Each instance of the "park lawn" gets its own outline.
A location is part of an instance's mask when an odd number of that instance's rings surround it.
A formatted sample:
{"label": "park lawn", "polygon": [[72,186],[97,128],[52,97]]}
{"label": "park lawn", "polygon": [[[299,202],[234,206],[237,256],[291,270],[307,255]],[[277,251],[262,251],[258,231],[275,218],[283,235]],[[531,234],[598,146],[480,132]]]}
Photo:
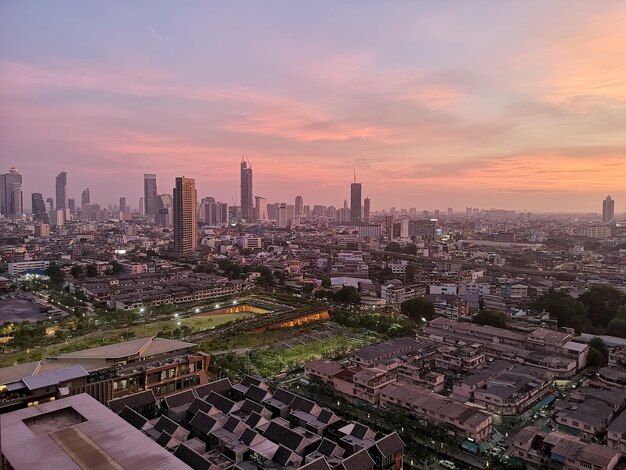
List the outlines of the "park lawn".
{"label": "park lawn", "polygon": [[192,332],[205,330],[241,318],[252,315],[245,313],[225,314],[212,316],[183,318],[179,320],[159,321],[142,325],[137,325],[126,328],[108,330],[92,333],[76,338],[71,338],[64,342],[28,351],[22,351],[0,355],[0,367],[6,367],[14,364],[40,360],[46,357],[54,356],[65,352],[91,348],[123,341],[119,336],[124,332],[131,331],[135,337],[142,337],[155,336],[166,327],[171,331],[184,325],[192,329]]}

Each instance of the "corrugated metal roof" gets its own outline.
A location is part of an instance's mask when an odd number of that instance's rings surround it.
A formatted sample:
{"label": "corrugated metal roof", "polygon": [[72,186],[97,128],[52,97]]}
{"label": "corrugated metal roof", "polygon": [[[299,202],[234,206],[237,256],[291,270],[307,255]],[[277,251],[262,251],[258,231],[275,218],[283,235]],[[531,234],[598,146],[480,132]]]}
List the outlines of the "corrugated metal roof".
{"label": "corrugated metal roof", "polygon": [[30,390],[34,390],[68,381],[74,379],[89,376],[88,372],[81,366],[73,366],[53,371],[42,374],[25,377],[22,380]]}

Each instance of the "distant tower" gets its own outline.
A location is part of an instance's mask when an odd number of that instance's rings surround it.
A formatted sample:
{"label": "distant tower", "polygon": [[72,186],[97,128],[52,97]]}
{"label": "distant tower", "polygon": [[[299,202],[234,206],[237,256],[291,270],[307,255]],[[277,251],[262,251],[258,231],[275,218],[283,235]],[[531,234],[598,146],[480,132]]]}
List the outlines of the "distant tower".
{"label": "distant tower", "polygon": [[277,226],[280,228],[286,228],[288,224],[287,211],[287,205],[286,203],[282,203],[278,206],[277,217]]}
{"label": "distant tower", "polygon": [[49,222],[48,212],[44,201],[41,193],[32,193],[31,199],[32,207],[32,212],[33,220],[45,223]]}
{"label": "distant tower", "polygon": [[90,192],[89,188],[85,188],[82,192],[81,197],[81,207],[84,206],[88,204],[90,204]]}
{"label": "distant tower", "polygon": [[0,176],[0,213],[9,216],[21,216],[23,213],[22,178],[22,177],[14,166],[9,171],[9,172]]}
{"label": "distant tower", "polygon": [[241,218],[245,221],[251,221],[253,218],[253,175],[251,166],[246,158],[247,157],[242,157],[240,168],[241,198],[240,197],[241,209]]}
{"label": "distant tower", "polygon": [[145,215],[145,208],[144,199],[145,198],[141,197],[139,199],[139,212],[141,216]]}
{"label": "distant tower", "polygon": [[67,209],[67,172],[60,172],[56,177],[56,209]]}
{"label": "distant tower", "polygon": [[50,211],[54,210],[54,202],[53,198],[50,197],[46,199],[46,202],[48,206],[47,209]]}
{"label": "distant tower", "polygon": [[255,196],[255,219],[258,221],[268,221],[268,204],[267,199],[259,196]]}
{"label": "distant tower", "polygon": [[304,208],[303,202],[303,198],[301,195],[297,195],[295,199],[295,216],[299,216],[303,214],[303,206]]}
{"label": "distant tower", "polygon": [[363,210],[363,218],[366,223],[369,223],[371,219],[370,211],[371,211],[370,205],[371,203],[370,198],[366,198],[364,199]]}
{"label": "distant tower", "polygon": [[157,212],[157,181],[156,174],[144,174],[144,214],[154,216]]}
{"label": "distant tower", "polygon": [[126,199],[125,197],[120,197],[119,202],[119,211],[122,212],[127,212]]}
{"label": "distant tower", "polygon": [[67,207],[72,215],[76,214],[76,207],[75,200],[72,198],[68,198],[67,203]]}
{"label": "distant tower", "polygon": [[602,221],[605,222],[611,222],[614,218],[614,201],[609,194],[603,202]]}
{"label": "distant tower", "polygon": [[361,183],[356,183],[356,171],[354,177],[354,181],[351,185],[351,208],[350,206],[351,214],[350,219],[351,223],[356,224],[360,224],[362,220],[362,196],[361,198],[362,190]]}
{"label": "distant tower", "polygon": [[197,193],[195,187],[195,180],[190,178],[182,177],[177,177],[173,191],[174,227],[174,251],[179,256],[185,256],[195,251],[197,242]]}

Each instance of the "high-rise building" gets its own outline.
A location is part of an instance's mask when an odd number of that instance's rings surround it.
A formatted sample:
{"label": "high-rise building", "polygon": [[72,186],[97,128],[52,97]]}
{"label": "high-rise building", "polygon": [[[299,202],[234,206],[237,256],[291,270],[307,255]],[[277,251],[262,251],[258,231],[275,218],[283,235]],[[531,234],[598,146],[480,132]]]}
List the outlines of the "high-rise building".
{"label": "high-rise building", "polygon": [[157,212],[157,183],[156,174],[144,174],[144,214],[154,216]]}
{"label": "high-rise building", "polygon": [[56,202],[55,206],[57,210],[67,208],[67,172],[60,172],[56,177]]}
{"label": "high-rise building", "polygon": [[295,211],[295,206],[293,205],[287,205],[287,222],[289,226],[293,227],[294,223]]}
{"label": "high-rise building", "polygon": [[242,157],[240,168],[241,173],[240,177],[241,185],[241,218],[245,221],[251,221],[253,217],[253,176],[252,169],[245,157]]}
{"label": "high-rise building", "polygon": [[89,188],[85,188],[82,192],[81,197],[81,208],[86,205],[89,204],[90,204],[90,190]]}
{"label": "high-rise building", "polygon": [[216,202],[215,221],[216,224],[226,224],[230,222],[229,217],[230,209],[228,204],[223,202]]}
{"label": "high-rise building", "polygon": [[255,219],[258,221],[266,221],[269,219],[268,214],[268,204],[267,199],[256,195],[255,200]]}
{"label": "high-rise building", "polygon": [[282,203],[278,206],[277,215],[277,226],[280,228],[286,228],[288,224],[287,213],[287,205],[286,203]]}
{"label": "high-rise building", "polygon": [[54,210],[54,199],[50,197],[46,199],[47,209],[50,210]]}
{"label": "high-rise building", "polygon": [[298,216],[303,215],[303,198],[301,195],[297,195],[295,199],[295,215]]}
{"label": "high-rise building", "polygon": [[185,256],[190,254],[196,249],[197,237],[197,193],[195,187],[195,180],[191,178],[181,177],[177,177],[173,192],[174,226],[174,251],[179,256]]}
{"label": "high-rise building", "polygon": [[146,215],[144,214],[145,210],[144,199],[145,198],[141,197],[139,199],[139,212],[141,216]]}
{"label": "high-rise building", "polygon": [[126,198],[124,197],[120,197],[119,202],[119,211],[122,212],[127,212]]}
{"label": "high-rise building", "polygon": [[198,219],[204,223],[209,225],[215,223],[216,203],[215,198],[211,197],[202,198],[198,212]]}
{"label": "high-rise building", "polygon": [[369,223],[371,219],[371,206],[370,208],[371,203],[370,198],[366,198],[364,199],[363,210],[363,219],[365,223]]}
{"label": "high-rise building", "polygon": [[68,207],[67,207],[70,212],[72,215],[76,214],[76,210],[75,199],[71,198],[68,198],[67,203]]}
{"label": "high-rise building", "polygon": [[157,211],[155,215],[155,222],[157,225],[167,227],[172,226],[173,222],[172,195],[171,197],[169,194],[162,194],[157,197]]}
{"label": "high-rise building", "polygon": [[605,222],[611,222],[614,218],[614,201],[609,194],[603,202],[602,221]]}
{"label": "high-rise building", "polygon": [[32,212],[33,220],[45,223],[47,224],[49,222],[49,218],[45,203],[43,197],[41,193],[32,193],[31,199],[32,207]]}
{"label": "high-rise building", "polygon": [[9,171],[9,172],[0,176],[0,213],[9,216],[21,216],[23,213],[22,178],[22,177],[14,166]]}
{"label": "high-rise building", "polygon": [[351,193],[350,220],[353,224],[357,224],[361,223],[362,219],[362,209],[361,196],[362,190],[361,183],[355,182],[351,184]]}

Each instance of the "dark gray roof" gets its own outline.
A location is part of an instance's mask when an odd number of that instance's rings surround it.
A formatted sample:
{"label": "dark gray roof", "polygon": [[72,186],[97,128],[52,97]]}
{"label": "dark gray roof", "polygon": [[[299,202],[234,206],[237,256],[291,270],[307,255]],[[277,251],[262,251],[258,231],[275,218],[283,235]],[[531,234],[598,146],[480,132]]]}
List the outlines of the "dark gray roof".
{"label": "dark gray roof", "polygon": [[297,410],[301,410],[306,412],[310,412],[317,405],[312,401],[307,399],[300,396],[296,396],[290,405],[292,409]]}
{"label": "dark gray roof", "polygon": [[236,403],[222,395],[212,392],[207,396],[206,401],[217,408],[220,411],[225,414],[231,413],[230,412]]}
{"label": "dark gray roof", "polygon": [[214,428],[217,423],[217,420],[206,413],[199,410],[190,421],[189,425],[196,430],[202,433],[208,434]]}
{"label": "dark gray roof", "polygon": [[189,389],[166,397],[164,399],[166,406],[170,409],[184,405],[192,402],[196,397],[193,390]]}
{"label": "dark gray roof", "polygon": [[355,423],[355,424],[352,430],[351,435],[360,439],[363,439],[366,435],[369,430],[369,428],[359,423]]}
{"label": "dark gray roof", "polygon": [[204,398],[212,392],[218,393],[227,396],[230,392],[232,388],[232,384],[228,378],[225,378],[220,380],[214,381],[207,384],[198,386],[194,390],[198,397]]}
{"label": "dark gray roof", "polygon": [[243,379],[242,379],[240,383],[245,386],[248,387],[252,385],[259,386],[262,382],[262,380],[258,378],[249,375],[245,375]]}
{"label": "dark gray roof", "polygon": [[60,384],[61,383],[78,378],[86,377],[90,374],[81,366],[70,366],[72,367],[63,368],[40,374],[23,377],[22,380],[29,390],[34,390]]}
{"label": "dark gray roof", "polygon": [[258,403],[256,403],[248,399],[246,399],[241,406],[241,409],[248,413],[255,412],[260,414],[264,409],[264,407]]}
{"label": "dark gray roof", "polygon": [[212,407],[212,405],[208,403],[204,400],[200,398],[196,398],[191,404],[187,410],[187,412],[191,414],[188,416],[192,416],[195,415],[197,411],[202,411],[208,413],[209,411]]}
{"label": "dark gray roof", "polygon": [[185,444],[181,444],[174,453],[175,456],[181,460],[186,464],[195,470],[208,470],[211,466],[211,462],[210,462],[200,454],[186,446]]}
{"label": "dark gray roof", "polygon": [[318,420],[324,423],[328,424],[333,416],[334,416],[334,413],[326,409],[322,409],[318,417]]}
{"label": "dark gray roof", "polygon": [[270,440],[280,445],[283,445],[292,450],[298,449],[304,437],[301,435],[275,422],[271,422],[263,435]]}
{"label": "dark gray roof", "polygon": [[258,433],[253,430],[248,428],[244,432],[241,436],[240,441],[249,446],[258,434]]}
{"label": "dark gray roof", "polygon": [[327,456],[331,457],[339,445],[336,443],[327,438],[323,438],[317,450],[318,452]]}
{"label": "dark gray roof", "polygon": [[242,421],[236,418],[231,416],[232,417],[229,417],[225,424],[224,423],[223,428],[229,431],[234,433],[237,427]]}
{"label": "dark gray roof", "polygon": [[292,393],[284,389],[279,388],[273,395],[273,399],[277,400],[288,405],[290,405],[296,396]]}
{"label": "dark gray roof", "polygon": [[111,400],[108,403],[109,408],[118,413],[126,406],[135,409],[152,404],[156,404],[156,398],[152,389],[128,395],[127,396]]}
{"label": "dark gray roof", "polygon": [[319,457],[321,458],[316,459],[305,465],[301,466],[299,470],[331,470],[331,468],[326,461],[324,457]]}
{"label": "dark gray roof", "polygon": [[286,466],[289,462],[293,453],[291,450],[281,445],[280,445],[273,457],[273,460],[283,466]]}
{"label": "dark gray roof", "polygon": [[262,417],[261,415],[255,412],[252,412],[245,421],[245,422],[248,426],[253,428],[257,426]]}
{"label": "dark gray roof", "polygon": [[374,464],[373,460],[369,454],[365,449],[360,450],[349,457],[343,460],[341,464],[337,468],[344,470],[367,470],[373,468]]}
{"label": "dark gray roof", "polygon": [[118,413],[120,417],[137,429],[141,429],[147,421],[147,419],[137,412],[126,405],[122,410]]}
{"label": "dark gray roof", "polygon": [[168,417],[163,415],[159,419],[153,427],[159,431],[166,431],[172,435],[178,429],[179,425]]}
{"label": "dark gray roof", "polygon": [[381,453],[385,457],[393,456],[404,449],[405,445],[404,443],[397,433],[398,432],[394,432],[388,435],[377,441],[376,440],[375,446]]}
{"label": "dark gray roof", "polygon": [[172,438],[171,434],[170,434],[165,431],[163,431],[157,439],[156,442],[163,447],[165,447],[168,445]]}
{"label": "dark gray roof", "polygon": [[268,394],[267,390],[264,389],[255,385],[251,385],[245,393],[245,397],[260,403]]}

